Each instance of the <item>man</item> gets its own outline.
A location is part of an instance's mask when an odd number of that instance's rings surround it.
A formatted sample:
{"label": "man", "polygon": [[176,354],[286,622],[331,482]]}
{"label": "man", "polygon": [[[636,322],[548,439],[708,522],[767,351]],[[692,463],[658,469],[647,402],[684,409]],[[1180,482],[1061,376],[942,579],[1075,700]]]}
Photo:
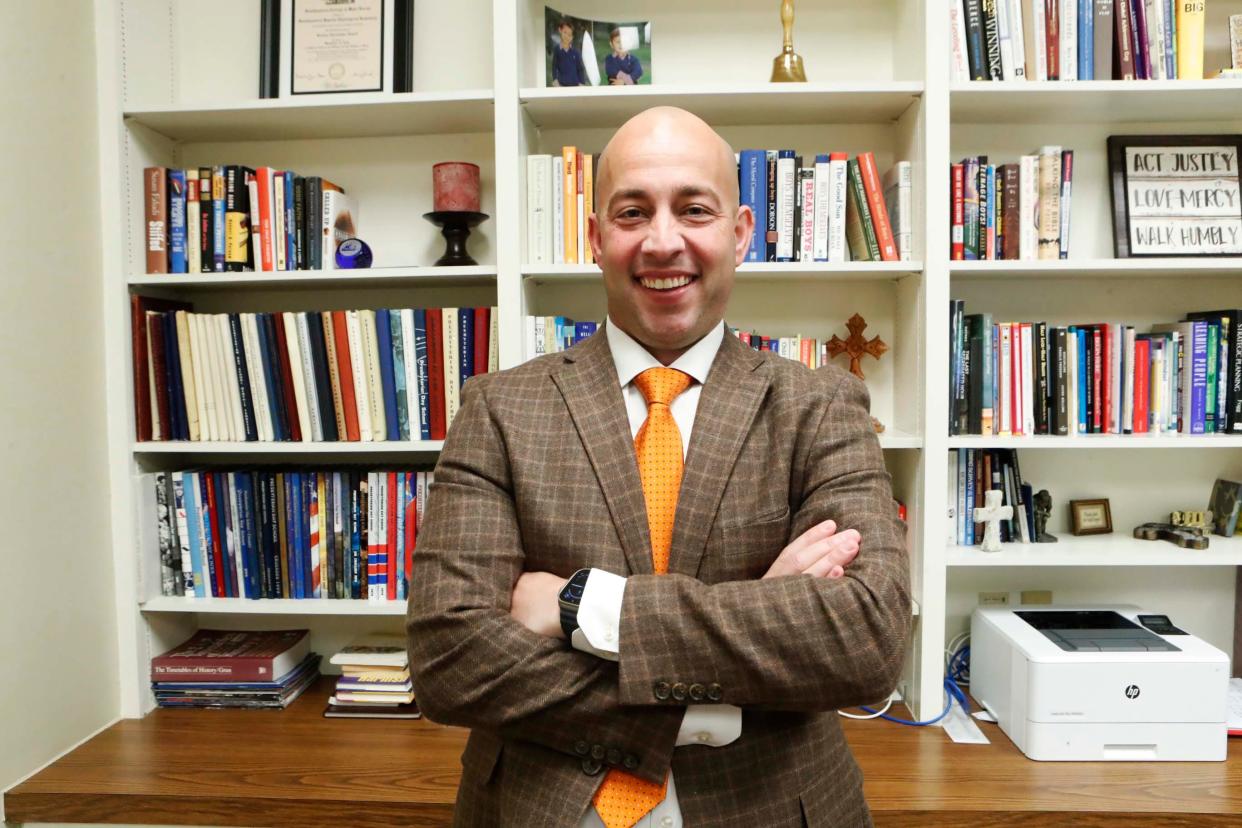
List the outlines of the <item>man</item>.
{"label": "man", "polygon": [[552,58],[552,72],[553,86],[561,86],[565,87],[587,85],[588,81],[586,70],[580,50],[572,45],[573,27],[570,21],[562,19],[557,27],[560,43],[554,48]]}
{"label": "man", "polygon": [[609,317],[604,329],[582,344],[502,373],[472,378],[442,453],[415,557],[407,626],[416,697],[429,719],[471,727],[455,818],[458,826],[851,826],[871,824],[858,773],[833,710],[885,698],[897,682],[909,629],[908,573],[902,537],[862,383],[839,368],[810,372],[798,363],[749,349],[723,329],[723,312],[754,226],[750,209],[740,206],[732,151],[703,121],[681,110],[659,107],[636,116],[619,129],[602,154],[590,241],[604,275]]}
{"label": "man", "polygon": [[605,58],[605,73],[610,85],[633,85],[642,77],[643,71],[641,64],[637,58],[629,53],[623,46],[621,29],[613,28],[610,33],[610,44],[613,52]]}

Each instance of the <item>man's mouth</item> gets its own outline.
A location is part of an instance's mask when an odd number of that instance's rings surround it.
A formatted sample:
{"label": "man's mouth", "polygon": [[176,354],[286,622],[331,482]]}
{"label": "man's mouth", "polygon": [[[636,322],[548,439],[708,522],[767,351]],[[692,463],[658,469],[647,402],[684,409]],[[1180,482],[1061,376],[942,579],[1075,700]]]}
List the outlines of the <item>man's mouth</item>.
{"label": "man's mouth", "polygon": [[658,291],[666,291],[675,290],[685,286],[696,280],[696,275],[682,274],[640,276],[635,277],[636,281],[645,288]]}

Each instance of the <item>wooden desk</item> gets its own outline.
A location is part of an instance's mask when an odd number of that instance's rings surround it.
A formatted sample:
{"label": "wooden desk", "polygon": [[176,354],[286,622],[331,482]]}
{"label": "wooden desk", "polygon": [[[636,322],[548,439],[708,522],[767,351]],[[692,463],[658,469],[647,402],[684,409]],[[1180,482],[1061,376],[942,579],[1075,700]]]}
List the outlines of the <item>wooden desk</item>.
{"label": "wooden desk", "polygon": [[[331,686],[327,678],[286,711],[157,710],[143,720],[123,720],[5,795],[6,819],[16,822],[77,822],[206,825],[258,825],[279,828],[412,826],[449,825],[466,732],[426,721],[330,720],[320,716]],[[866,775],[866,793],[878,826],[910,828],[1015,826],[1221,826],[1242,824],[1242,742],[1231,740],[1227,763],[1035,763],[1024,758],[995,726],[985,725],[990,746],[955,745],[937,728],[909,728],[881,721],[844,721],[847,737]]]}

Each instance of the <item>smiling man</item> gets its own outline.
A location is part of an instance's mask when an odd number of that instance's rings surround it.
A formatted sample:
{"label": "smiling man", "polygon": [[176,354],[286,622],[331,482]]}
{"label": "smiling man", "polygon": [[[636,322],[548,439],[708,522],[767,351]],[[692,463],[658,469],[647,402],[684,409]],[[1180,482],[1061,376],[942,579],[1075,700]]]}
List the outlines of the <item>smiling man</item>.
{"label": "smiling man", "polygon": [[885,698],[897,681],[909,631],[908,572],[903,539],[861,381],[834,367],[813,373],[797,363],[750,349],[725,331],[723,315],[754,225],[749,208],[739,206],[733,152],[707,124],[683,110],[657,107],[621,126],[602,154],[590,240],[603,275],[609,317],[601,332],[570,350],[470,380],[441,455],[415,557],[407,624],[416,698],[429,719],[469,727],[455,826],[659,826],[869,826],[859,774],[834,710]]}

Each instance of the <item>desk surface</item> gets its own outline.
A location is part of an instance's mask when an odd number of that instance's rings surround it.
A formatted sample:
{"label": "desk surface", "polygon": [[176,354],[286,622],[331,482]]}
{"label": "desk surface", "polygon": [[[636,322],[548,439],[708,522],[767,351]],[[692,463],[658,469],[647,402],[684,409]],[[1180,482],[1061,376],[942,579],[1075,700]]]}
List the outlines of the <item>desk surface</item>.
{"label": "desk surface", "polygon": [[[321,717],[332,683],[326,679],[285,711],[157,710],[142,720],[122,720],[5,795],[5,818],[14,822],[75,822],[296,827],[444,826],[449,825],[466,731],[425,721],[341,720]],[[910,728],[882,721],[844,721],[845,732],[866,777],[866,794],[878,826],[1085,826],[1218,826],[1242,824],[1242,741],[1230,740],[1229,761],[1221,763],[1037,763],[1024,758],[995,726],[984,725],[992,745],[954,745],[939,728]]]}

